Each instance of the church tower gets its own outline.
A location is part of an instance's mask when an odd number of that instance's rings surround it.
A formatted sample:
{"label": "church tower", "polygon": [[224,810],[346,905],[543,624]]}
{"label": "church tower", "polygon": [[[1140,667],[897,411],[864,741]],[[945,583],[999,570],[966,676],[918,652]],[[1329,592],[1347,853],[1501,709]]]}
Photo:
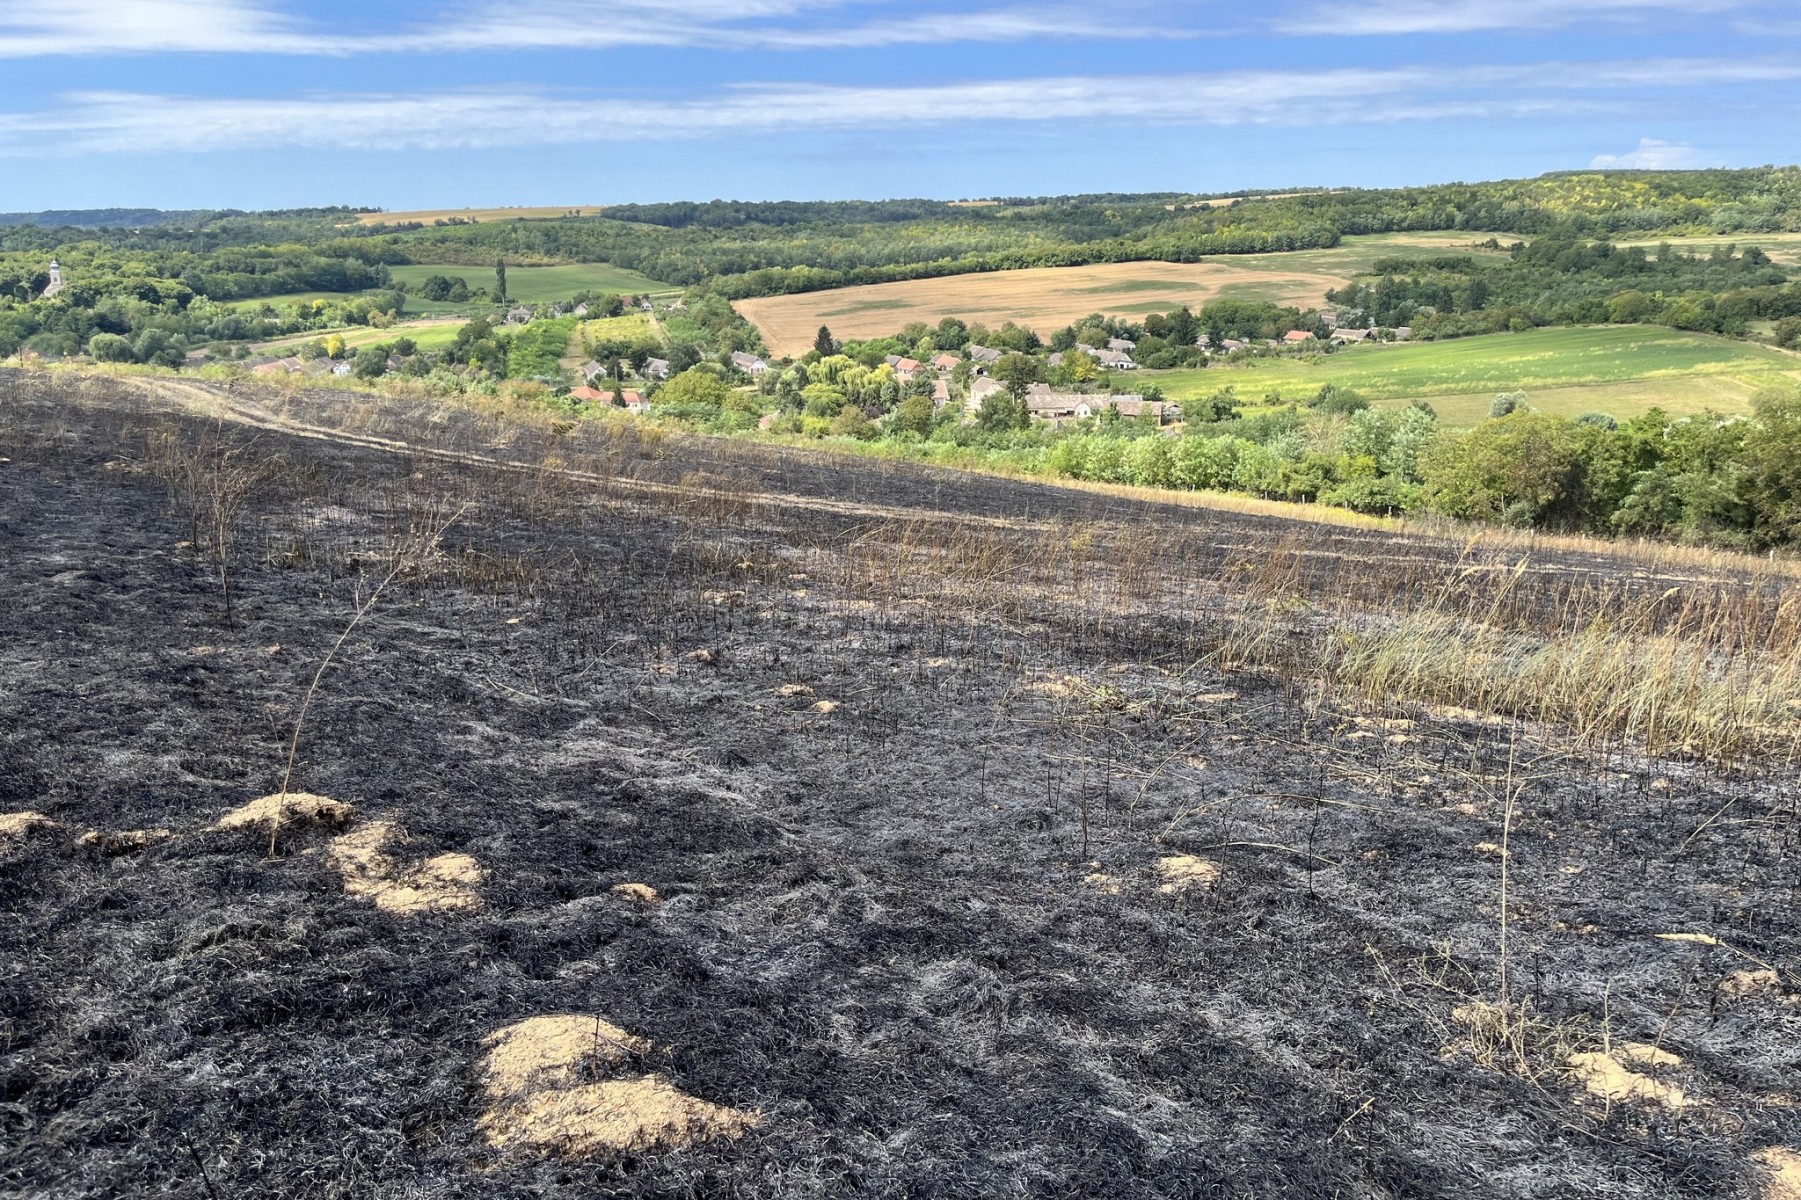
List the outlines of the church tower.
{"label": "church tower", "polygon": [[59,293],[65,287],[59,261],[53,259],[49,267],[49,283],[39,299],[48,299]]}

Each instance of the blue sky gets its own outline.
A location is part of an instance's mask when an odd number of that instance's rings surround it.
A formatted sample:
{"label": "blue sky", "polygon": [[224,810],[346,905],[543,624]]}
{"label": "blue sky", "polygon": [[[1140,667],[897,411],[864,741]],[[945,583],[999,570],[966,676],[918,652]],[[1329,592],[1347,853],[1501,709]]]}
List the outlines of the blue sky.
{"label": "blue sky", "polygon": [[261,207],[341,203],[407,208],[719,198],[971,197],[1101,191],[1211,191],[1307,185],[1384,185],[1509,177],[1585,167],[1752,165],[1801,161],[1801,16],[1792,0],[1430,0],[1060,3],[824,0],[420,0],[400,5],[329,0],[5,0],[0,7],[0,211],[106,206]]}

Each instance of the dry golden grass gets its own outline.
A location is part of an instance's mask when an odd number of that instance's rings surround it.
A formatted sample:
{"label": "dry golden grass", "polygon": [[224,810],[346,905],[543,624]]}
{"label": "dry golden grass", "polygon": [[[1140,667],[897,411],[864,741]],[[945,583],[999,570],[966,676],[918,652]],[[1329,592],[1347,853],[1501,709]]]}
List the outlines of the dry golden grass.
{"label": "dry golden grass", "polygon": [[336,829],[345,827],[354,819],[354,806],[313,794],[293,792],[268,795],[233,810],[218,821],[215,828],[229,830],[317,827]]}
{"label": "dry golden grass", "polygon": [[872,285],[739,301],[736,307],[759,328],[771,350],[780,356],[798,356],[811,347],[821,324],[829,326],[840,340],[890,335],[914,320],[934,324],[947,315],[996,327],[1010,320],[1044,335],[1095,312],[1136,317],[1185,305],[1196,307],[1226,294],[1315,308],[1325,292],[1348,281],[1341,275],[1300,270],[1278,271],[1213,262],[1190,264],[1138,262],[1063,268],[1041,268]]}
{"label": "dry golden grass", "polygon": [[1157,872],[1163,881],[1158,890],[1165,894],[1180,894],[1191,889],[1206,890],[1213,888],[1222,876],[1221,868],[1215,863],[1194,856],[1181,855],[1161,858],[1157,865]]}
{"label": "dry golden grass", "polygon": [[1666,1066],[1681,1062],[1676,1057],[1650,1047],[1629,1044],[1610,1053],[1585,1052],[1572,1055],[1568,1061],[1573,1074],[1591,1096],[1609,1103],[1635,1103],[1681,1109],[1694,1103],[1678,1086],[1661,1081],[1631,1069],[1626,1065]]}
{"label": "dry golden grass", "polygon": [[118,831],[88,830],[76,842],[78,848],[95,851],[107,857],[115,857],[135,853],[173,837],[172,831],[165,828]]}
{"label": "dry golden grass", "polygon": [[31,834],[40,829],[54,828],[55,823],[41,813],[29,811],[0,814],[0,849],[6,849],[22,841]]}
{"label": "dry golden grass", "polygon": [[372,901],[379,910],[406,917],[429,912],[467,912],[477,910],[483,905],[477,887],[488,878],[486,870],[471,856],[454,853],[438,855],[410,869],[402,867],[389,851],[405,839],[393,822],[377,821],[334,840],[329,849],[330,857],[342,876],[347,894]]}
{"label": "dry golden grass", "polygon": [[1768,1173],[1764,1193],[1765,1200],[1801,1200],[1801,1154],[1784,1147],[1772,1147],[1758,1152],[1752,1156],[1754,1161]]}
{"label": "dry golden grass", "polygon": [[659,1075],[630,1073],[629,1062],[654,1050],[652,1045],[595,1016],[566,1014],[529,1019],[489,1035],[483,1073],[489,1105],[479,1124],[491,1147],[501,1151],[535,1150],[573,1157],[684,1147],[715,1138],[736,1138],[761,1123],[759,1114],[715,1106],[683,1092]]}

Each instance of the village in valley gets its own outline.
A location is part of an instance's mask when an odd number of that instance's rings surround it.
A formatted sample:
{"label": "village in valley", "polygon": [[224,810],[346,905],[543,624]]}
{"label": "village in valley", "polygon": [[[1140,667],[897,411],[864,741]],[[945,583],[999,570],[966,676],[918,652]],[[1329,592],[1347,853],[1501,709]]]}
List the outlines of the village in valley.
{"label": "village in valley", "polygon": [[[989,332],[949,317],[934,329],[910,327],[893,338],[839,344],[824,327],[814,350],[797,358],[775,358],[755,349],[686,347],[683,362],[640,345],[628,354],[604,354],[593,342],[593,331],[626,316],[641,315],[654,331],[687,307],[679,295],[622,294],[534,304],[482,305],[479,293],[467,319],[404,316],[405,296],[393,312],[369,314],[371,329],[395,335],[375,343],[342,328],[316,337],[294,337],[222,360],[256,377],[371,381],[385,376],[422,377],[439,370],[474,377],[482,368],[444,349],[426,349],[417,334],[456,326],[460,348],[473,330],[508,337],[562,322],[569,345],[555,372],[533,377],[577,410],[609,407],[634,416],[650,416],[659,391],[674,375],[697,368],[744,392],[776,401],[756,422],[761,432],[797,432],[784,413],[801,410],[810,370],[827,357],[846,356],[871,372],[866,392],[880,399],[866,407],[871,429],[882,429],[908,396],[929,396],[935,421],[978,422],[987,402],[1014,400],[1027,423],[1055,428],[1086,421],[1128,420],[1179,432],[1184,409],[1155,387],[1127,391],[1118,382],[1141,370],[1136,337],[1109,335],[1097,343],[1081,340],[1077,330],[1116,329],[1128,334],[1159,328],[1155,314],[1139,325],[1097,314],[1044,342],[1037,334],[1008,324],[1006,349],[970,340]],[[1256,357],[1307,355],[1355,345],[1410,341],[1413,330],[1342,324],[1338,313],[1292,314],[1311,328],[1290,329],[1273,338],[1229,337],[1218,331],[1196,333],[1188,363],[1243,362]],[[52,261],[40,299],[50,299],[67,287],[60,263]],[[168,365],[199,369],[222,361],[205,349]],[[1168,319],[1179,327],[1197,320],[1185,309]],[[732,341],[761,342],[747,324]],[[882,352],[891,344],[912,346],[914,353]]]}

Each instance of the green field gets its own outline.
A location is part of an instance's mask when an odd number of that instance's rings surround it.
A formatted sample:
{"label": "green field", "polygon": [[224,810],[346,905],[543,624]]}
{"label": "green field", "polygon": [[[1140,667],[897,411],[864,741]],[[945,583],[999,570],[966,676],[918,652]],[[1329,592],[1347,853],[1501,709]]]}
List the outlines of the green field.
{"label": "green field", "polygon": [[657,336],[657,331],[649,315],[641,312],[635,312],[612,318],[603,318],[585,322],[578,328],[577,337],[584,333],[591,341],[629,341],[646,340]]}
{"label": "green field", "polygon": [[1428,400],[1448,424],[1466,426],[1484,419],[1495,393],[1524,389],[1534,408],[1573,416],[1596,410],[1625,419],[1655,406],[1674,413],[1746,411],[1750,398],[1767,387],[1794,387],[1801,382],[1801,357],[1756,344],[1648,326],[1534,330],[1430,343],[1351,347],[1331,355],[1263,360],[1245,366],[1139,373],[1138,382],[1160,386],[1172,400],[1210,394],[1231,385],[1243,400],[1256,405],[1273,392],[1286,401],[1306,399],[1327,384],[1351,388],[1378,402]]}
{"label": "green field", "polygon": [[1622,246],[1641,246],[1650,248],[1666,242],[1675,249],[1694,254],[1705,254],[1720,246],[1734,246],[1741,250],[1754,246],[1762,249],[1777,263],[1791,267],[1801,265],[1801,233],[1739,233],[1730,235],[1710,235],[1687,237],[1669,237],[1649,239],[1626,239],[1616,243]]}
{"label": "green field", "polygon": [[[363,293],[306,292],[285,294],[233,302],[233,307],[243,312],[254,313],[267,305],[284,314],[298,303],[320,301],[339,303],[353,299]],[[425,301],[413,295],[405,298],[404,315],[415,318],[458,314],[470,309],[472,305]]]}
{"label": "green field", "polygon": [[[674,289],[639,273],[605,264],[572,264],[547,267],[509,267],[507,273],[509,299],[517,303],[533,304],[566,300],[583,291],[638,295],[670,292]],[[399,265],[390,268],[393,279],[415,287],[432,275],[464,278],[471,288],[492,288],[496,280],[493,266]],[[416,301],[409,295],[408,308],[414,307]]]}
{"label": "green field", "polygon": [[347,347],[356,348],[390,342],[402,337],[412,338],[421,350],[441,350],[451,345],[465,322],[459,319],[441,320],[403,322],[386,329],[359,327],[328,331],[316,331],[259,344],[256,348],[260,353],[281,355],[309,342],[324,339],[334,335],[342,337]]}

